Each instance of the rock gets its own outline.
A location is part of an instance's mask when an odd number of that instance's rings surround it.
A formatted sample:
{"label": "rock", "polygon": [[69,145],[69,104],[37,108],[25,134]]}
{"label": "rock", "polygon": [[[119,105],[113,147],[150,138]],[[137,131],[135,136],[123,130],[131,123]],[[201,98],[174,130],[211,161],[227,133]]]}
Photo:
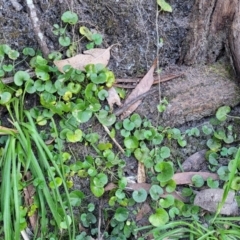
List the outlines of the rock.
{"label": "rock", "polygon": [[[223,189],[206,189],[197,193],[194,200],[194,205],[200,206],[202,208],[210,212],[214,213],[217,211],[218,205],[221,202],[224,191]],[[236,215],[238,212],[238,206],[237,202],[235,198],[235,192],[233,191],[229,191],[227,198],[220,212],[221,214],[228,215]]]}
{"label": "rock", "polygon": [[185,172],[188,171],[200,171],[202,168],[202,164],[204,164],[206,160],[205,158],[206,150],[202,150],[200,151],[195,153],[189,157],[183,162],[182,167]]}

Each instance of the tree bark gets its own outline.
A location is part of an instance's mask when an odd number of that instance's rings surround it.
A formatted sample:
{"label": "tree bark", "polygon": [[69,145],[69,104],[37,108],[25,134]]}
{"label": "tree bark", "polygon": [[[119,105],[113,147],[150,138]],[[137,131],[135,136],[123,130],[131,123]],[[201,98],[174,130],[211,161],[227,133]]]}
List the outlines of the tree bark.
{"label": "tree bark", "polygon": [[240,1],[238,1],[237,5],[235,8],[235,13],[233,21],[231,27],[229,37],[229,44],[230,54],[232,62],[232,64],[234,67],[235,71],[238,76],[240,75]]}
{"label": "tree bark", "polygon": [[[227,46],[231,47],[229,52],[232,54],[238,49],[238,53],[233,56],[234,66],[237,65],[240,69],[240,62],[239,64],[240,56],[240,46],[237,46],[238,39],[239,33],[239,0],[211,0],[207,1],[203,0],[196,0],[194,7],[193,7],[189,33],[186,39],[186,44],[184,44],[181,55],[181,62],[187,65],[200,64],[207,64],[215,62],[224,54],[225,50],[229,50]],[[230,40],[230,44],[228,44],[228,39]]]}
{"label": "tree bark", "polygon": [[[234,81],[225,62],[220,62],[206,66],[202,66],[190,67],[182,66],[178,69],[169,69],[168,72],[172,73],[181,71],[185,74],[183,77],[166,82],[161,84],[161,95],[167,99],[169,103],[166,109],[161,116],[158,123],[163,126],[178,126],[187,122],[197,120],[207,116],[214,115],[219,107],[225,105],[233,107],[237,105],[240,101],[240,89],[239,84]],[[159,97],[159,90],[148,96],[143,102],[138,110],[141,115],[146,116],[150,116],[148,112],[153,113],[156,111],[156,105],[152,103],[157,101]],[[155,124],[157,119],[154,118],[150,120]]]}

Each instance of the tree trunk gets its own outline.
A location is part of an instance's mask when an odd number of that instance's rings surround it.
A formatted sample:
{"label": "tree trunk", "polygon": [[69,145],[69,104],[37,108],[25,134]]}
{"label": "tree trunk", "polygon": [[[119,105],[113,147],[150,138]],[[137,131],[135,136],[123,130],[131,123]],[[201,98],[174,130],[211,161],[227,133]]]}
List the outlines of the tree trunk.
{"label": "tree trunk", "polygon": [[240,68],[240,46],[239,44],[240,12],[239,8],[240,4],[238,0],[211,0],[207,1],[203,0],[196,0],[195,4],[193,8],[190,26],[190,30],[186,39],[186,43],[182,49],[181,62],[187,65],[200,64],[207,64],[215,62],[226,52],[229,53],[233,60],[233,64],[239,74]]}
{"label": "tree trunk", "polygon": [[235,8],[235,13],[233,21],[231,27],[229,37],[229,42],[230,54],[232,61],[233,65],[238,76],[240,76],[240,3],[239,0]]}

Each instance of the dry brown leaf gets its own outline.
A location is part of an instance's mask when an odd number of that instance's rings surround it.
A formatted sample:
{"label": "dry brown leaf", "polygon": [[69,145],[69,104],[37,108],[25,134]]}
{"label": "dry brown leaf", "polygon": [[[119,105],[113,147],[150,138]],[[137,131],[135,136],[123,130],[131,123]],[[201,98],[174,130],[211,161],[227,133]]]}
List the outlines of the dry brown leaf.
{"label": "dry brown leaf", "polygon": [[[223,189],[206,189],[197,193],[194,200],[194,205],[199,206],[204,209],[210,212],[216,212],[219,204],[222,200],[223,195],[224,191]],[[228,195],[224,204],[220,212],[221,214],[230,215],[236,215],[238,212],[238,206],[237,202],[235,198],[235,192],[233,191],[229,191]]]}
{"label": "dry brown leaf", "polygon": [[79,54],[75,56],[64,60],[54,61],[54,63],[61,72],[63,72],[63,68],[65,65],[69,65],[74,68],[79,70],[83,71],[85,66],[89,64],[96,64],[100,63],[104,65],[105,66],[107,66],[108,63],[110,58],[110,50],[112,46],[110,46],[110,47],[106,49],[96,48],[85,51],[84,50],[84,54]]}
{"label": "dry brown leaf", "polygon": [[142,162],[138,162],[138,166],[137,181],[139,183],[145,183],[146,181],[146,177],[144,164]]}
{"label": "dry brown leaf", "polygon": [[46,141],[45,142],[46,145],[48,145],[52,144],[55,140],[53,137],[52,139],[50,139]]}
{"label": "dry brown leaf", "polygon": [[113,87],[111,87],[108,91],[108,95],[107,99],[110,109],[113,110],[113,105],[116,104],[119,106],[123,105],[122,104],[119,96],[115,88]]}
{"label": "dry brown leaf", "polygon": [[110,183],[106,185],[104,189],[105,193],[107,191],[111,191],[113,189],[117,188],[117,185],[113,183]]}
{"label": "dry brown leaf", "polygon": [[[127,98],[124,104],[126,104],[149,90],[151,87],[154,81],[153,75],[155,67],[156,67],[157,63],[156,59],[148,72],[139,83],[136,87]],[[128,116],[138,107],[141,102],[141,100],[138,100],[138,101],[131,105],[121,116],[122,119],[127,117]]]}
{"label": "dry brown leaf", "polygon": [[[33,185],[34,184],[30,184],[30,185],[23,189],[24,195],[24,197],[25,205],[30,208],[34,202],[34,199],[35,189]],[[37,210],[33,215],[29,216],[29,218],[32,229],[36,229],[38,220]],[[33,178],[32,177],[30,172],[27,172],[25,176],[26,180],[27,181],[28,181]]]}
{"label": "dry brown leaf", "polygon": [[144,203],[141,208],[139,212],[137,213],[136,217],[136,221],[140,221],[145,215],[151,211],[151,209],[148,203]]}
{"label": "dry brown leaf", "polygon": [[173,178],[172,178],[176,183],[177,185],[190,184],[192,183],[192,177],[195,175],[200,175],[205,180],[210,177],[211,178],[214,180],[215,180],[219,179],[218,175],[213,173],[205,172],[181,172],[183,173],[178,173],[174,174]]}
{"label": "dry brown leaf", "polygon": [[139,191],[141,189],[143,189],[147,191],[148,193],[151,187],[151,185],[147,183],[128,183],[126,188],[127,190],[136,191],[134,190]]}
{"label": "dry brown leaf", "polygon": [[15,129],[5,127],[1,126],[0,127],[0,135],[7,135],[13,133],[17,133],[17,130]]}

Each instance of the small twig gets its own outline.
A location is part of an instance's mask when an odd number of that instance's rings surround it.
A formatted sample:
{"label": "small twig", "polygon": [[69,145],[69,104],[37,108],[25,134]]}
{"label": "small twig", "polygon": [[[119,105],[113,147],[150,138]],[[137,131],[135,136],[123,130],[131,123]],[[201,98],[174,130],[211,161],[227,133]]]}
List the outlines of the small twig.
{"label": "small twig", "polygon": [[45,38],[42,32],[41,31],[40,27],[40,23],[37,15],[36,8],[32,0],[26,0],[27,8],[28,6],[31,21],[32,21],[34,33],[37,39],[37,41],[42,51],[45,58],[48,56],[49,52],[49,50],[45,40]]}
{"label": "small twig", "polygon": [[117,116],[121,115],[124,112],[133,104],[139,100],[147,96],[152,94],[157,91],[159,90],[157,89],[152,89],[138,96],[134,99],[129,102],[130,103],[125,104],[119,109],[118,109],[113,113]]}
{"label": "small twig", "polygon": [[98,210],[99,215],[98,213],[98,240],[101,240],[102,239],[101,234],[101,210],[102,204],[102,200],[101,198]]}
{"label": "small twig", "polygon": [[184,75],[184,73],[179,73],[181,74],[166,76],[164,76],[160,79],[156,78],[154,79],[154,83],[152,84],[157,84],[161,82],[165,82],[173,79],[178,78]]}
{"label": "small twig", "polygon": [[21,234],[24,240],[30,240],[30,239],[27,234],[25,230],[23,230],[22,229]]}
{"label": "small twig", "polygon": [[137,83],[142,79],[140,78],[134,78],[132,79],[116,79],[116,83],[120,83],[118,82],[125,83]]}
{"label": "small twig", "polygon": [[[142,79],[139,78],[135,78],[137,79],[116,79],[116,84],[114,84],[114,86],[124,88],[135,88],[137,83]],[[154,83],[152,84],[157,84],[161,82],[165,82],[182,76],[185,74],[183,73],[179,73],[181,74],[173,75],[163,76],[159,81],[158,77],[155,77],[154,80]],[[120,83],[134,83],[134,85],[129,85],[117,84]]]}
{"label": "small twig", "polygon": [[111,136],[111,134],[109,130],[106,126],[102,125],[104,129],[112,140],[123,154],[125,153],[124,149],[122,148],[115,138]]}

